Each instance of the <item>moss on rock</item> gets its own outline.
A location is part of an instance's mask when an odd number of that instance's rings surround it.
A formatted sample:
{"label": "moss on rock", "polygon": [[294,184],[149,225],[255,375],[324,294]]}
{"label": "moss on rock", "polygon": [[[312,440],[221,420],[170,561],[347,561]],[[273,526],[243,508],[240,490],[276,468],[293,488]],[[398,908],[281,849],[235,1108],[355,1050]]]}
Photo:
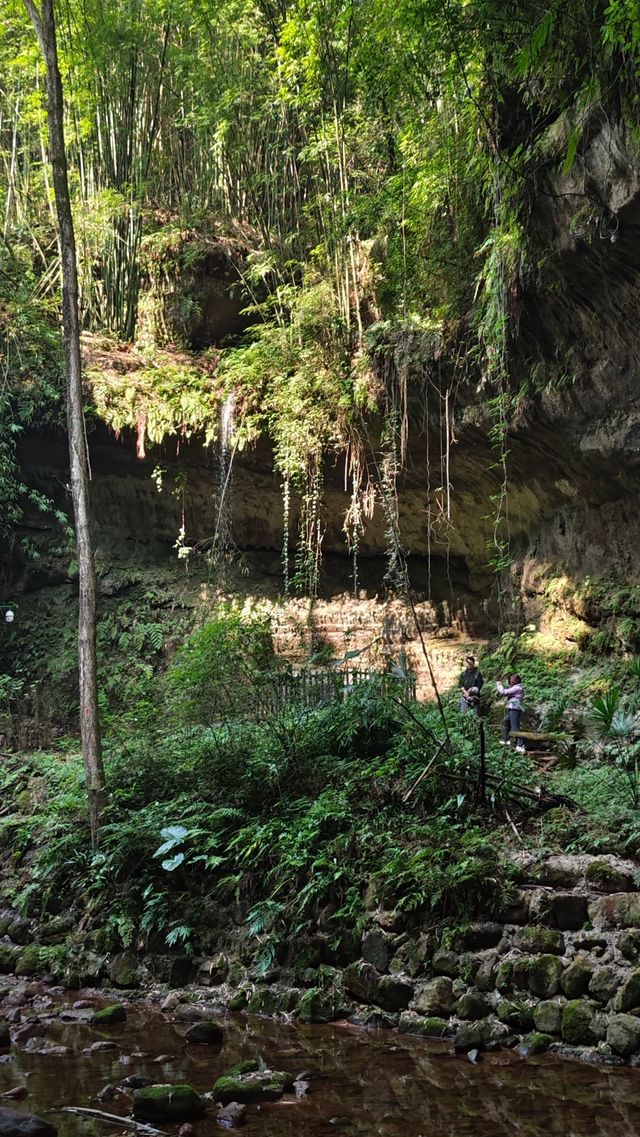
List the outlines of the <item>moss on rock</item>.
{"label": "moss on rock", "polygon": [[240,1066],[245,1064],[240,1064],[228,1071],[215,1082],[213,1089],[214,1099],[224,1105],[234,1101],[244,1104],[265,1101],[274,1101],[279,1099],[285,1091],[292,1088],[294,1080],[290,1074],[281,1071],[259,1070],[256,1063],[251,1070],[240,1071]]}
{"label": "moss on rock", "polygon": [[563,954],[565,946],[562,933],[553,929],[535,926],[528,926],[521,929],[517,934],[516,945],[522,952],[552,954],[559,955]]}
{"label": "moss on rock", "polygon": [[447,977],[440,976],[419,985],[416,989],[412,1008],[418,1012],[430,1016],[449,1015],[452,1011],[455,1001],[451,979]]}
{"label": "moss on rock", "polygon": [[575,999],[587,992],[593,973],[593,964],[583,956],[578,956],[562,974],[560,981],[560,987],[565,996],[570,999]]}
{"label": "moss on rock", "polygon": [[468,1023],[464,1022],[459,1028],[456,1034],[454,1042],[454,1048],[457,1053],[467,1053],[473,1049],[483,1049],[484,1043],[481,1027],[476,1023]]}
{"label": "moss on rock", "polygon": [[496,1012],[499,1020],[507,1026],[511,1030],[518,1033],[530,1030],[533,1026],[534,1022],[532,1008],[523,1003],[515,1001],[502,1000],[497,1004]]}
{"label": "moss on rock", "polygon": [[457,1016],[462,1019],[475,1021],[486,1017],[490,1012],[490,1006],[486,1000],[479,991],[472,989],[460,997],[456,1003],[454,1009]]}
{"label": "moss on rock", "polygon": [[427,1017],[421,1016],[411,1011],[404,1011],[400,1016],[398,1027],[400,1033],[417,1035],[422,1037],[435,1038],[443,1038],[452,1032],[448,1021],[437,1016]]}
{"label": "moss on rock", "polygon": [[624,1013],[610,1015],[606,1037],[607,1042],[614,1052],[624,1057],[628,1057],[640,1050],[640,1019],[632,1015]]}
{"label": "moss on rock", "polygon": [[543,1000],[536,1005],[533,1010],[533,1020],[537,1031],[547,1035],[560,1034],[561,1030],[564,1001],[557,998],[550,1000]]}
{"label": "moss on rock", "polygon": [[115,1025],[125,1022],[127,1017],[125,1007],[121,1004],[113,1004],[97,1011],[92,1015],[89,1021],[91,1026],[100,1027]]}
{"label": "moss on rock", "polygon": [[345,968],[342,979],[346,991],[360,1001],[367,1003],[374,1001],[377,991],[380,976],[376,969],[373,965],[362,960],[358,960]]}
{"label": "moss on rock", "polygon": [[525,1057],[533,1057],[546,1051],[554,1040],[549,1034],[537,1031],[528,1034],[523,1037],[517,1048],[518,1053]]}
{"label": "moss on rock", "polygon": [[541,999],[551,998],[559,992],[560,986],[560,979],[563,969],[560,959],[556,955],[544,954],[530,961],[528,972],[528,985],[531,993]]}
{"label": "moss on rock", "polygon": [[591,862],[585,870],[585,880],[594,888],[606,893],[620,893],[633,889],[633,879],[630,873],[626,872],[604,858],[600,858]]}
{"label": "moss on rock", "polygon": [[332,994],[321,988],[315,987],[305,992],[300,999],[297,1006],[297,1016],[302,1022],[329,1023],[335,1018],[335,1002]]}
{"label": "moss on rock", "polygon": [[27,977],[42,974],[46,971],[46,962],[42,948],[35,944],[31,944],[22,951],[20,953],[15,964],[15,974],[18,976]]}
{"label": "moss on rock", "polygon": [[615,1001],[615,1011],[625,1012],[640,1007],[640,969],[636,969],[621,986],[617,994]]}
{"label": "moss on rock", "polygon": [[185,1084],[177,1085],[149,1085],[134,1091],[133,1117],[154,1121],[169,1121],[186,1119],[202,1116],[205,1108],[203,1098],[190,1086]]}
{"label": "moss on rock", "polygon": [[0,944],[0,974],[13,974],[17,963],[21,953],[21,949],[15,945],[7,944]]}
{"label": "moss on rock", "polygon": [[598,1034],[595,1028],[595,1015],[593,1006],[583,999],[576,999],[568,1002],[563,1009],[561,1027],[563,1041],[572,1045],[594,1045],[598,1040]]}

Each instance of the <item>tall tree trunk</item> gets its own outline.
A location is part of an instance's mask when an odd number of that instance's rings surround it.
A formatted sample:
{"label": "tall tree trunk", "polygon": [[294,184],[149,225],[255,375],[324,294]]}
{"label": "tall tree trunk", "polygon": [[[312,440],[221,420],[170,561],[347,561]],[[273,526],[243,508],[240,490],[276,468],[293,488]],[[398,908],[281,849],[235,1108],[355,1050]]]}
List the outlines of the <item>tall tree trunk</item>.
{"label": "tall tree trunk", "polygon": [[40,11],[33,0],[24,0],[39,41],[46,68],[49,139],[49,150],[59,231],[62,271],[62,302],[63,338],[67,384],[67,416],[72,500],[74,513],[79,571],[79,691],[81,739],[89,807],[92,842],[96,845],[105,794],[105,784],[100,735],[97,690],[96,618],[95,571],[90,524],[89,468],[83,403],[78,302],[78,283],[75,239],[69,190],[64,132],[64,110],[62,85],[58,62],[55,19],[53,0],[41,0]]}

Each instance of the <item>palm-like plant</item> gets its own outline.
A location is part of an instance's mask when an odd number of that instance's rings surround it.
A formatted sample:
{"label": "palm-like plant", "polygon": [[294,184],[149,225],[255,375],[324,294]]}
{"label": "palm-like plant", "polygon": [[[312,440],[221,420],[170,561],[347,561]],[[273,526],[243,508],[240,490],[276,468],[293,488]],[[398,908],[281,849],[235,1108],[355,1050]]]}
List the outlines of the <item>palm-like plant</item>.
{"label": "palm-like plant", "polygon": [[[622,693],[619,687],[614,686],[593,700],[589,712],[589,718],[593,731],[601,742],[612,746],[615,764],[626,778],[634,807],[640,805],[640,786],[638,762],[638,756],[640,748],[640,716],[633,707],[624,707]],[[634,664],[638,663],[640,670],[640,660],[634,660]]]}

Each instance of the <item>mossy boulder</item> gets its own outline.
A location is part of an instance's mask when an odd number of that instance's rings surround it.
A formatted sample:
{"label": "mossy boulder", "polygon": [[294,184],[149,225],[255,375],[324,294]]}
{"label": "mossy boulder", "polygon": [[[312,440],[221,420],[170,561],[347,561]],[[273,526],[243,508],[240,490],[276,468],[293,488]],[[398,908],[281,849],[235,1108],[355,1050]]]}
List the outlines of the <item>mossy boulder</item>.
{"label": "mossy boulder", "polygon": [[518,931],[516,939],[516,945],[521,951],[529,953],[540,953],[562,955],[565,949],[564,937],[560,931],[549,928],[534,926],[527,926]]}
{"label": "mossy boulder", "polygon": [[259,987],[254,991],[249,1000],[247,1007],[248,1012],[252,1014],[266,1016],[271,1016],[278,1012],[282,1009],[282,993],[277,987]]}
{"label": "mossy boulder", "polygon": [[502,1046],[507,1045],[512,1037],[512,1032],[506,1023],[502,1023],[496,1016],[492,1015],[480,1021],[478,1025],[485,1046],[494,1048],[497,1046]]}
{"label": "mossy boulder", "polygon": [[31,922],[28,918],[20,916],[15,916],[8,925],[7,929],[7,933],[13,942],[18,945],[27,946],[31,944],[33,939],[32,928]]}
{"label": "mossy boulder", "polygon": [[531,993],[541,999],[551,998],[559,992],[560,986],[560,979],[563,969],[560,959],[556,955],[544,954],[530,961],[528,969],[528,986]]}
{"label": "mossy boulder", "polygon": [[604,893],[620,893],[632,890],[634,886],[633,875],[605,858],[598,858],[591,862],[585,870],[585,878],[588,884],[593,888]]}
{"label": "mossy boulder", "polygon": [[563,972],[560,979],[560,987],[565,996],[570,999],[575,999],[586,993],[589,987],[593,973],[593,965],[585,956],[578,956]]}
{"label": "mossy boulder", "polygon": [[426,934],[421,934],[415,939],[410,939],[399,947],[390,961],[389,969],[392,974],[405,973],[414,978],[424,970],[427,961],[432,955],[432,941]]}
{"label": "mossy boulder", "polygon": [[481,992],[486,993],[494,989],[496,983],[498,962],[499,958],[496,953],[492,953],[491,955],[481,961],[474,977],[476,987]]}
{"label": "mossy boulder", "polygon": [[460,969],[459,956],[454,952],[441,949],[436,951],[433,957],[431,967],[435,976],[447,976],[451,978],[456,978],[459,974]]}
{"label": "mossy boulder", "polygon": [[414,985],[410,980],[395,976],[388,975],[382,977],[379,983],[375,1000],[383,1009],[394,1012],[406,1009],[413,998],[414,992]]}
{"label": "mossy boulder", "polygon": [[241,1063],[228,1071],[215,1082],[213,1089],[214,1099],[224,1105],[234,1101],[244,1104],[257,1102],[278,1100],[285,1092],[293,1087],[294,1079],[292,1075],[281,1071],[263,1070],[257,1069],[257,1063],[250,1063],[251,1069],[246,1069],[247,1063]]}
{"label": "mossy boulder", "polygon": [[604,930],[614,928],[640,928],[640,893],[633,893],[621,892],[599,897],[590,904],[588,909],[590,921],[597,930]]}
{"label": "mossy boulder", "polygon": [[499,1019],[504,1024],[512,1031],[517,1033],[521,1033],[532,1029],[534,1022],[532,1008],[523,1003],[515,1001],[503,1000],[497,1004],[496,1012]]}
{"label": "mossy boulder", "polygon": [[548,1034],[539,1031],[535,1031],[524,1036],[516,1049],[518,1053],[524,1057],[532,1057],[545,1052],[553,1042],[553,1038]]}
{"label": "mossy boulder", "polygon": [[35,944],[31,944],[20,952],[15,964],[15,976],[30,977],[43,974],[47,970],[45,957],[42,948]]}
{"label": "mossy boulder", "polygon": [[400,1033],[416,1035],[431,1038],[443,1038],[452,1032],[448,1021],[437,1016],[427,1017],[421,1016],[411,1011],[404,1011],[400,1016],[398,1027]]}
{"label": "mossy boulder", "polygon": [[589,992],[590,996],[602,1004],[606,1004],[615,994],[621,983],[622,976],[617,968],[610,966],[606,966],[595,969],[589,984]]}
{"label": "mossy boulder", "polygon": [[640,930],[636,929],[630,929],[619,933],[617,940],[617,947],[624,958],[631,962],[637,962],[640,958]]}
{"label": "mossy boulder", "polygon": [[233,1012],[241,1011],[247,1009],[248,999],[248,994],[246,990],[240,990],[235,992],[229,1001],[228,1005],[228,1009]]}
{"label": "mossy boulder", "polygon": [[511,961],[502,961],[498,966],[495,975],[495,989],[501,992],[507,991],[511,987],[514,973],[514,963]]}
{"label": "mossy boulder", "polygon": [[374,1002],[380,977],[379,973],[372,964],[362,960],[358,960],[344,969],[342,977],[343,985],[346,991],[360,1001],[367,1003]]}
{"label": "mossy boulder", "polygon": [[536,1005],[533,1010],[533,1019],[536,1030],[546,1035],[560,1034],[561,1030],[563,1009],[565,1004],[563,999],[558,998],[550,1000],[543,1000]]}
{"label": "mossy boulder", "polygon": [[392,939],[380,928],[373,928],[366,932],[362,939],[361,953],[364,960],[374,966],[379,973],[383,973],[388,970],[390,960],[393,954]]}
{"label": "mossy boulder", "polygon": [[514,988],[523,990],[528,989],[529,983],[529,974],[533,961],[528,957],[520,957],[513,961],[511,976],[511,984]]}
{"label": "mossy boulder", "polygon": [[14,973],[16,965],[21,954],[21,949],[17,946],[10,944],[0,944],[0,974],[5,975]]}
{"label": "mossy boulder", "polygon": [[335,1000],[332,993],[321,988],[315,987],[304,992],[298,1003],[296,1010],[297,1017],[303,1022],[318,1023],[330,1023],[336,1016]]}
{"label": "mossy boulder", "polygon": [[561,1025],[562,1040],[571,1045],[594,1045],[598,1040],[598,1034],[595,1023],[595,1009],[593,1005],[582,999],[568,1001],[563,1009]]}
{"label": "mossy boulder", "polygon": [[0,1048],[7,1048],[10,1044],[10,1032],[9,1025],[5,1019],[0,1018]]}
{"label": "mossy boulder", "polygon": [[60,944],[66,939],[73,926],[73,920],[68,916],[59,915],[54,917],[38,929],[38,940],[44,944]]}
{"label": "mossy boulder", "polygon": [[483,1049],[484,1043],[481,1027],[478,1023],[465,1022],[461,1024],[456,1033],[454,1041],[454,1048],[457,1053],[467,1053],[471,1050],[476,1049]]}
{"label": "mossy boulder", "polygon": [[412,1009],[427,1016],[448,1016],[452,1012],[455,1001],[452,982],[450,978],[443,976],[439,976],[417,986],[415,992],[412,1004]]}
{"label": "mossy boulder", "polygon": [[455,942],[456,951],[479,951],[496,947],[500,942],[504,933],[503,925],[495,922],[484,922],[471,925],[457,934]]}
{"label": "mossy boulder", "polygon": [[479,991],[472,989],[461,996],[457,1001],[454,1008],[455,1013],[460,1019],[476,1021],[486,1017],[490,1012],[491,1008],[487,1001]]}
{"label": "mossy boulder", "polygon": [[635,969],[618,990],[615,1001],[615,1010],[621,1012],[626,1012],[634,1009],[640,1007],[640,969]]}
{"label": "mossy boulder", "polygon": [[633,1015],[622,1013],[609,1016],[606,1038],[608,1044],[614,1052],[624,1057],[628,1057],[640,1051],[640,1019]]}
{"label": "mossy boulder", "polygon": [[205,1103],[198,1093],[190,1086],[185,1084],[179,1085],[160,1084],[143,1087],[134,1091],[133,1113],[135,1118],[153,1121],[177,1121],[201,1116],[205,1109]]}
{"label": "mossy boulder", "polygon": [[393,1029],[398,1026],[399,1016],[398,1012],[392,1012],[386,1011],[379,1007],[373,1006],[359,1006],[348,1018],[348,1022],[356,1026],[368,1028],[377,1030],[382,1029]]}
{"label": "mossy boulder", "polygon": [[125,1022],[127,1018],[126,1010],[122,1004],[114,1004],[98,1010],[94,1013],[89,1020],[89,1025],[100,1028],[120,1024]]}
{"label": "mossy boulder", "polygon": [[113,959],[109,969],[109,977],[112,983],[116,986],[125,989],[132,989],[139,986],[140,980],[137,957],[133,952],[125,951],[117,954]]}

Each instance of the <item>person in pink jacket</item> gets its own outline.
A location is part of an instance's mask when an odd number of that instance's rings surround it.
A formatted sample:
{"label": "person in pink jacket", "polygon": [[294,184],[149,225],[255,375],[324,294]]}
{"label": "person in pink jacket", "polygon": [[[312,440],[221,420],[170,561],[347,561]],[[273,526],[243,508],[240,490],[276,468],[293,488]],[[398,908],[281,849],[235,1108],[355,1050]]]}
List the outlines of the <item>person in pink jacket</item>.
{"label": "person in pink jacket", "polygon": [[505,716],[503,720],[500,741],[501,745],[509,745],[511,733],[517,734],[520,729],[522,712],[524,708],[524,689],[521,677],[515,674],[510,676],[507,687],[498,681],[497,686],[498,693],[506,699],[506,707]]}

